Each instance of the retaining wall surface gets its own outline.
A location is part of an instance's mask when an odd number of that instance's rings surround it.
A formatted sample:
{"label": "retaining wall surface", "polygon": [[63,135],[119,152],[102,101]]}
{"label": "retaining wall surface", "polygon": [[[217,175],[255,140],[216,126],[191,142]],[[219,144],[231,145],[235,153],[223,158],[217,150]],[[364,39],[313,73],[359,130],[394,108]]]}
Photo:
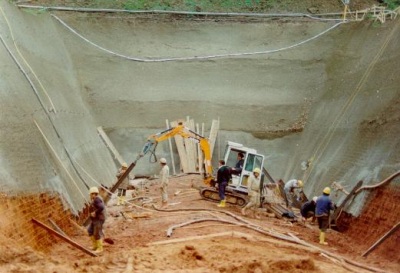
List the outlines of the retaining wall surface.
{"label": "retaining wall surface", "polygon": [[[400,97],[399,84],[400,34],[398,20],[379,25],[368,22],[343,24],[314,40],[291,49],[268,54],[245,55],[199,60],[152,62],[138,62],[112,55],[84,41],[47,13],[31,14],[2,3],[15,36],[15,43],[42,83],[54,104],[55,111],[48,112],[52,107],[43,90],[39,90],[39,100],[5,49],[1,50],[1,65],[5,75],[0,79],[1,113],[1,184],[5,189],[56,190],[63,193],[74,209],[80,209],[87,198],[87,185],[93,185],[92,179],[107,185],[112,184],[117,166],[96,131],[97,126],[103,126],[126,161],[133,161],[149,135],[165,129],[165,119],[174,120],[189,116],[209,129],[212,119],[220,118],[221,128],[214,154],[214,162],[222,155],[225,141],[230,140],[255,148],[267,156],[266,167],[274,178],[286,180],[297,178],[305,180],[305,191],[308,196],[319,195],[323,188],[333,181],[340,181],[350,190],[360,179],[366,184],[377,183],[399,169]],[[234,53],[251,53],[279,49],[300,43],[334,26],[333,22],[284,20],[249,22],[226,20],[183,20],[168,16],[152,17],[58,12],[54,14],[87,39],[100,46],[123,55],[146,59],[203,56]],[[142,158],[134,172],[144,174],[158,173],[158,168]],[[0,31],[13,52],[17,54],[8,26],[1,17]],[[348,210],[356,215],[362,210],[366,194],[359,196]],[[169,150],[166,142],[159,145],[160,156],[168,156]],[[33,120],[42,128],[55,153],[39,131]],[[303,161],[310,161],[310,167],[304,171],[300,167]],[[333,201],[340,202],[345,196],[338,194]]]}

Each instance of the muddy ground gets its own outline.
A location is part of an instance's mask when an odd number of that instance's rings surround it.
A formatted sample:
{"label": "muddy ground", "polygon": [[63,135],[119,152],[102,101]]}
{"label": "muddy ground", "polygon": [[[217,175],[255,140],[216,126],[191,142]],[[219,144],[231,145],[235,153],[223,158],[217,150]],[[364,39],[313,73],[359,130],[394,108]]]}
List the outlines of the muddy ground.
{"label": "muddy ground", "polygon": [[[260,209],[262,213],[261,219],[255,219],[249,210],[246,216],[241,215],[240,208],[230,205],[224,209],[217,208],[216,203],[201,199],[197,188],[203,184],[199,175],[185,175],[172,178],[169,187],[169,205],[164,211],[156,210],[160,205],[160,197],[157,179],[148,181],[145,187],[138,187],[139,196],[146,198],[131,199],[132,190],[127,193],[128,204],[117,206],[115,196],[109,201],[107,209],[107,219],[105,225],[105,237],[113,240],[114,244],[104,243],[104,252],[97,257],[93,257],[63,240],[47,234],[42,228],[36,228],[37,236],[43,236],[43,241],[51,240],[48,245],[39,244],[37,250],[12,244],[4,235],[1,239],[1,249],[0,272],[148,272],[372,272],[368,268],[374,268],[379,272],[398,272],[399,268],[398,258],[370,255],[364,259],[361,255],[368,246],[358,239],[353,239],[332,229],[327,232],[328,246],[318,245],[318,227],[310,223],[302,224],[272,217]],[[89,249],[91,244],[84,227],[69,223],[59,226],[66,232],[70,239]],[[200,222],[173,228],[169,238],[166,233],[171,227],[196,220]],[[301,240],[301,244],[290,242],[291,239]],[[346,262],[337,261],[338,255]],[[289,241],[278,239],[285,236]],[[217,219],[233,223],[218,222]]]}

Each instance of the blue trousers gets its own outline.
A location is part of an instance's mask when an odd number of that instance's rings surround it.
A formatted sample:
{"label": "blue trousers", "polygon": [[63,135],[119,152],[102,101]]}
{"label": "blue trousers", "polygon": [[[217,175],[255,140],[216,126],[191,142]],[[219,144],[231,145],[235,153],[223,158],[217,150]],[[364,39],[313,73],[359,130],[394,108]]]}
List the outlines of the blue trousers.
{"label": "blue trousers", "polygon": [[220,200],[224,200],[225,198],[225,189],[228,183],[226,182],[220,182],[222,183],[218,183],[218,188]]}

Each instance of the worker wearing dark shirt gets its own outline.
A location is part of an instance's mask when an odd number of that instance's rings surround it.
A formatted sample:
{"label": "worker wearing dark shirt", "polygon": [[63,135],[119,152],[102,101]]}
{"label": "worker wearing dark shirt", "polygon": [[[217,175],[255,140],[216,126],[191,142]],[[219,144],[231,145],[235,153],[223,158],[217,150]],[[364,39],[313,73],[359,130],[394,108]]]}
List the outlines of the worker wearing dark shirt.
{"label": "worker wearing dark shirt", "polygon": [[217,173],[217,179],[220,202],[217,207],[225,207],[226,202],[225,195],[225,189],[228,184],[228,183],[231,178],[231,171],[229,167],[225,165],[225,161],[223,160],[219,160],[219,167]]}
{"label": "worker wearing dark shirt", "polygon": [[316,202],[318,197],[316,195],[313,199],[306,202],[302,204],[300,211],[300,213],[301,213],[304,223],[307,219],[312,217],[312,222],[316,221],[315,220],[315,216]]}
{"label": "worker wearing dark shirt", "polygon": [[234,168],[231,169],[232,174],[239,175],[241,174],[243,168],[244,162],[244,154],[240,152],[237,157],[238,160]]}
{"label": "worker wearing dark shirt", "polygon": [[329,187],[325,187],[323,191],[323,195],[319,196],[316,203],[316,217],[318,220],[319,227],[320,231],[320,244],[326,245],[328,244],[325,240],[325,233],[326,231],[329,227],[329,218],[330,210],[334,210],[334,205],[329,196],[331,191]]}
{"label": "worker wearing dark shirt", "polygon": [[88,233],[93,243],[93,250],[97,253],[103,252],[103,246],[102,237],[104,236],[103,231],[103,225],[105,221],[105,205],[102,198],[99,195],[99,191],[97,187],[91,187],[89,192],[91,201],[90,208],[90,213],[91,223],[88,228]]}

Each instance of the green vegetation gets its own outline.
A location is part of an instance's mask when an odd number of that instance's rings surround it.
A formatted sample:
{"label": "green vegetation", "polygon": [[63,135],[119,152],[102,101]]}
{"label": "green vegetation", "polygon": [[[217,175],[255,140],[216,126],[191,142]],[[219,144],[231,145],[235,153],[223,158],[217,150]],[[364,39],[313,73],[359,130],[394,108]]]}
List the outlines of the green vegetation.
{"label": "green vegetation", "polygon": [[385,5],[386,4],[389,9],[393,10],[398,7],[400,6],[400,0],[384,0]]}
{"label": "green vegetation", "polygon": [[[79,0],[71,1],[55,0],[40,0],[35,4],[47,6],[64,6],[84,8],[122,9],[129,10],[174,10],[178,11],[205,12],[265,12],[272,8],[279,8],[283,2],[283,4],[292,2],[294,0]],[[17,2],[17,0],[8,0],[10,1]]]}
{"label": "green vegetation", "polygon": [[[170,10],[193,11],[198,11],[196,12],[205,11],[230,12],[247,11],[251,11],[260,10],[264,3],[265,3],[277,0],[127,0],[111,3],[114,1],[109,1],[108,6],[112,5],[115,9],[118,2],[121,8],[128,10]],[[95,1],[98,2],[102,0]]]}
{"label": "green vegetation", "polygon": [[[84,8],[122,9],[127,10],[155,10],[201,12],[250,12],[254,13],[289,12],[308,13],[310,8],[315,8],[319,13],[328,12],[340,12],[343,8],[341,1],[332,1],[320,0],[316,1],[308,0],[309,1],[295,0],[67,0],[36,0],[36,4],[47,6],[64,6]],[[394,9],[400,6],[400,0],[383,0],[384,4],[390,9]],[[366,2],[367,5],[361,8],[370,8],[371,2]],[[17,2],[17,0],[9,0],[7,1]],[[377,0],[375,4],[380,4]]]}

